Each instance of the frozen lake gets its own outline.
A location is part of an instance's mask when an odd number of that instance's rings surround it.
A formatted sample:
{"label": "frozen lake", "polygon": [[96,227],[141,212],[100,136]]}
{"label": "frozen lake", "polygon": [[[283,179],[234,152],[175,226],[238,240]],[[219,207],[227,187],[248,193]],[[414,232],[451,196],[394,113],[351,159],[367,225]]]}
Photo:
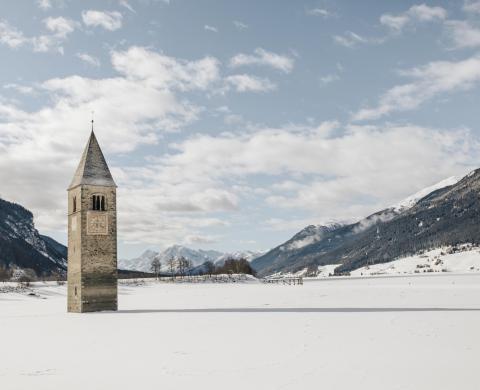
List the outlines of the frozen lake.
{"label": "frozen lake", "polygon": [[65,286],[48,285],[36,288],[42,298],[10,293],[0,294],[0,328],[2,337],[0,355],[0,389],[6,390],[34,388],[38,390],[71,389],[319,389],[447,389],[478,390],[478,361],[480,354],[480,275],[439,275],[308,281],[302,286],[265,285],[256,283],[236,284],[167,284],[151,282],[142,287],[120,286],[119,313],[66,314]]}

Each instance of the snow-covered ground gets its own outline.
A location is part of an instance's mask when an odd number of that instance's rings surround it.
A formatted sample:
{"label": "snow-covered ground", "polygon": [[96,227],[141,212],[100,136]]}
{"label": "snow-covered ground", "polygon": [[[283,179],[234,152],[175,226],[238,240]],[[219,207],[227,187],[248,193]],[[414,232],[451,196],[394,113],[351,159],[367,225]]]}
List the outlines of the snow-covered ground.
{"label": "snow-covered ground", "polygon": [[427,273],[432,272],[474,273],[480,273],[480,248],[471,248],[459,246],[460,252],[450,253],[452,248],[441,248],[426,252],[427,253],[402,258],[386,263],[367,266],[357,269],[351,272],[351,276],[391,275]]}
{"label": "snow-covered ground", "polygon": [[208,389],[387,389],[438,390],[447,389],[478,390],[478,359],[480,352],[480,274],[460,275],[437,273],[418,276],[330,279],[308,281],[302,286],[274,285],[257,283],[217,284],[174,284],[150,282],[143,286],[120,286],[120,312],[66,314],[65,287],[52,284],[35,288],[40,297],[11,293],[0,294],[0,386],[1,390],[30,389]]}

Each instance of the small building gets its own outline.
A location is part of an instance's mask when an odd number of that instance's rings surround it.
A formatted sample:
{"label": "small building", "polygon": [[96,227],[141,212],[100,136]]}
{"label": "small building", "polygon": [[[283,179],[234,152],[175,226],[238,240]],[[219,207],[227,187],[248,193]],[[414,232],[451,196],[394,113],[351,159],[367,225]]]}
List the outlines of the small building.
{"label": "small building", "polygon": [[117,224],[116,201],[116,186],[92,128],[92,132],[68,190],[68,312],[88,312],[110,310],[117,310]]}

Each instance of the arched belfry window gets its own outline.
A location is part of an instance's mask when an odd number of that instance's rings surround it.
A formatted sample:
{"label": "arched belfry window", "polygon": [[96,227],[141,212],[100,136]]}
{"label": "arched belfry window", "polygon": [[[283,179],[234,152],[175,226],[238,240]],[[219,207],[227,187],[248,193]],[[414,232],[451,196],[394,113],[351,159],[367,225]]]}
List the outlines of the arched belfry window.
{"label": "arched belfry window", "polygon": [[105,196],[103,195],[93,195],[92,198],[92,210],[101,211],[106,211],[106,205]]}
{"label": "arched belfry window", "polygon": [[77,200],[75,195],[73,198],[73,212],[75,213],[77,210]]}

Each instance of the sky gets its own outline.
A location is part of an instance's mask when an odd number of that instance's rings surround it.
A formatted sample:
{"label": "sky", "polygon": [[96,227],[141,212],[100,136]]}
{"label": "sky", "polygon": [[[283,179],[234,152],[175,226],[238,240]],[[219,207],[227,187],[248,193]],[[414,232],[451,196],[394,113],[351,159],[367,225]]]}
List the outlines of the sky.
{"label": "sky", "polygon": [[307,225],[354,221],[396,203],[423,188],[454,175],[463,175],[480,166],[480,131],[478,111],[480,94],[480,1],[345,1],[322,0],[304,1],[124,0],[118,1],[24,0],[2,4],[0,19],[0,197],[23,205],[34,213],[37,229],[65,243],[67,189],[89,135],[92,110],[95,118],[95,132],[118,186],[119,257],[134,257],[147,248],[162,249],[174,244],[224,251],[263,250],[276,246]]}

